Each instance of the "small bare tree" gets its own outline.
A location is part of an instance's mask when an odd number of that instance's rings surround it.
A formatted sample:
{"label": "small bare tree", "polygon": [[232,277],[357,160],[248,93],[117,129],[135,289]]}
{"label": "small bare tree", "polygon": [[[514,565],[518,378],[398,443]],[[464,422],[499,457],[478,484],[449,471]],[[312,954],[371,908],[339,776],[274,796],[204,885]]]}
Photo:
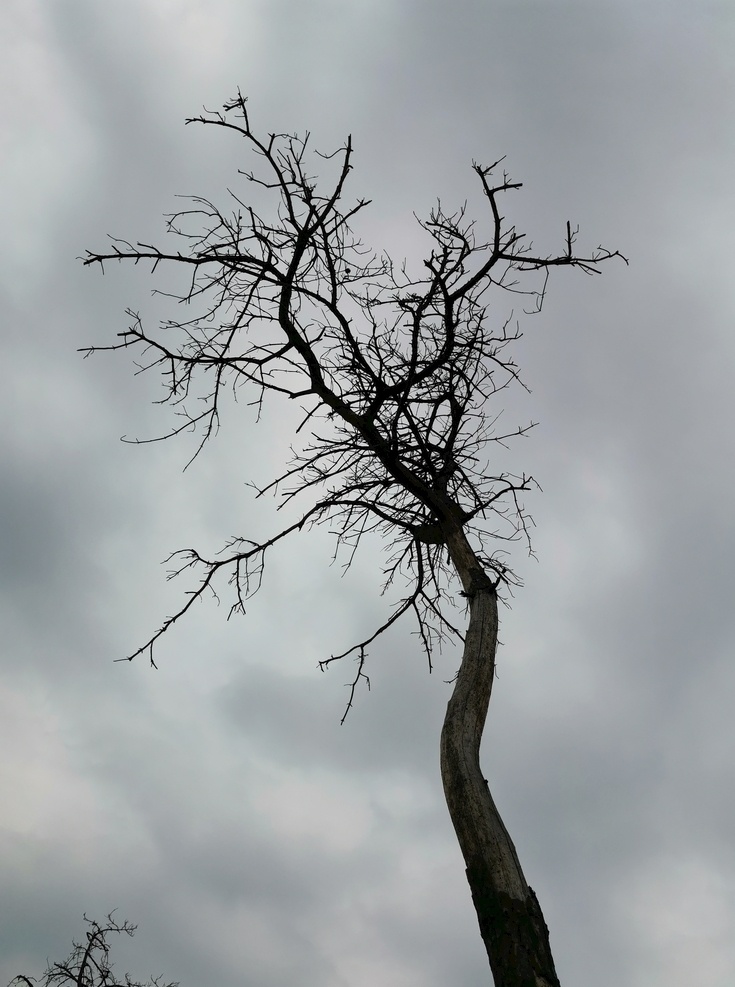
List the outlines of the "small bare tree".
{"label": "small bare tree", "polygon": [[[370,636],[320,663],[322,668],[351,655],[356,661],[345,716],[365,671],[368,645],[406,613],[414,616],[430,665],[433,647],[448,635],[464,640],[464,650],[441,735],[441,773],[448,807],[461,849],[481,932],[497,987],[554,987],[558,984],[544,918],[480,769],[479,749],[494,676],[499,593],[515,579],[497,548],[498,540],[528,539],[528,519],[521,499],[533,478],[492,469],[489,453],[532,426],[499,432],[497,398],[520,377],[507,347],[520,336],[516,322],[490,319],[487,299],[500,290],[529,296],[539,310],[551,268],[564,265],[594,274],[602,262],[620,254],[598,248],[585,257],[575,253],[576,230],[568,223],[562,252],[541,255],[501,216],[501,199],[522,186],[493,166],[472,165],[489,211],[489,234],[479,235],[463,209],[446,213],[440,202],[421,224],[431,247],[419,274],[367,250],[351,229],[366,200],[342,205],[353,154],[351,138],[332,154],[318,155],[333,178],[325,191],[310,172],[309,138],[275,133],[260,139],[252,129],[245,99],[240,94],[220,111],[187,120],[228,130],[245,141],[257,168],[240,173],[276,203],[264,216],[232,191],[226,211],[207,199],[195,198],[167,221],[176,249],[114,239],[108,252],[88,252],[83,263],[102,266],[108,261],[150,261],[153,271],[166,262],[191,272],[179,299],[188,315],[148,330],[136,313],[117,343],[84,351],[133,349],[141,354],[139,367],[163,374],[166,401],[175,407],[181,422],[153,442],[194,429],[200,434],[196,453],[216,433],[227,390],[246,390],[259,412],[268,394],[297,402],[304,414],[298,432],[306,437],[283,473],[256,492],[304,504],[296,520],[264,539],[232,538],[221,556],[207,559],[194,549],[182,550],[171,576],[195,571],[199,580],[180,607],[128,660],[147,653],[152,664],[159,639],[225,574],[235,595],[231,612],[243,612],[247,598],[260,587],[267,553],[296,530],[328,522],[350,561],[365,532],[380,532],[386,543],[385,586],[405,581],[407,592]],[[470,613],[466,634],[457,626],[451,591],[457,578]]]}
{"label": "small bare tree", "polygon": [[66,961],[49,964],[41,980],[23,975],[16,976],[7,987],[35,987],[40,984],[44,987],[179,987],[178,983],[170,982],[164,985],[161,977],[154,977],[145,982],[133,980],[126,974],[124,980],[119,980],[113,973],[108,939],[111,934],[122,934],[132,937],[138,927],[127,921],[119,922],[114,918],[114,913],[110,913],[105,922],[101,923],[83,916],[88,925],[84,942],[73,941],[73,947]]}

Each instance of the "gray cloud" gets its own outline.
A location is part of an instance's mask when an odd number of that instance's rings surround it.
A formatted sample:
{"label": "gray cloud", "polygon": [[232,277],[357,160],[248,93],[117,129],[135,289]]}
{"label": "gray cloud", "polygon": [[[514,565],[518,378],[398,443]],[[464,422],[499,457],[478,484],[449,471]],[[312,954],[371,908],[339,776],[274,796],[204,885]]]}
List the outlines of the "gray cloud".
{"label": "gray cloud", "polygon": [[160,671],[111,661],[138,646],[187,589],[165,581],[159,562],[174,548],[196,543],[214,551],[228,535],[274,527],[273,504],[252,501],[244,481],[269,478],[289,448],[290,417],[275,405],[259,426],[237,405],[214,446],[182,475],[191,445],[120,445],[118,437],[159,435],[170,419],[151,403],[161,391],[120,359],[80,360],[76,347],[109,340],[126,325],[126,305],[152,320],[166,310],[147,271],[84,270],[75,258],[110,234],[159,239],[178,192],[222,196],[242,162],[238,145],[182,120],[243,88],[263,129],[312,130],[315,146],[331,148],[352,131],[357,149],[353,193],[374,198],[362,232],[375,247],[420,260],[422,244],[414,219],[438,197],[483,213],[469,164],[506,155],[508,168],[524,185],[507,210],[543,251],[557,247],[568,219],[581,225],[581,243],[621,248],[632,260],[593,279],[558,274],[541,314],[525,321],[517,356],[532,393],[510,396],[506,420],[541,423],[506,461],[534,473],[544,490],[531,498],[538,562],[513,555],[526,584],[503,614],[502,651],[484,753],[486,770],[549,922],[562,984],[730,987],[733,981],[733,677],[732,372],[733,20],[717,5],[548,3],[232,3],[18,3],[3,8],[2,110],[10,153],[4,158],[2,297],[0,551],[2,806],[0,810],[0,983],[65,955],[85,912],[100,917],[113,906],[141,925],[136,939],[116,946],[120,969],[196,983],[344,985],[487,982],[486,964],[437,775],[438,730],[458,652],[447,647],[431,677],[408,624],[371,649],[371,686],[340,728],[350,666],[318,673],[318,660],[349,645],[384,613],[373,544],[342,579],[324,532],[303,533],[271,561],[263,590],[241,619],[225,622],[227,604],[200,606],[160,651]]}

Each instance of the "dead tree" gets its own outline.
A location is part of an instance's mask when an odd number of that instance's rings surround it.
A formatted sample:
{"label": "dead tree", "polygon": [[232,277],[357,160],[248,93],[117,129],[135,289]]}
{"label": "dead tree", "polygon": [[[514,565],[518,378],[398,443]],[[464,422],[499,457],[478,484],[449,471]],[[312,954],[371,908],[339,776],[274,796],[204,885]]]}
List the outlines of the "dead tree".
{"label": "dead tree", "polygon": [[112,971],[109,938],[111,934],[122,934],[132,937],[137,927],[127,921],[120,922],[114,918],[114,913],[110,913],[103,923],[83,917],[88,926],[84,942],[74,940],[71,952],[65,961],[49,963],[41,981],[21,974],[12,980],[8,987],[81,987],[179,987],[178,983],[171,982],[164,985],[161,977],[154,977],[145,982],[133,980],[126,974],[124,980],[119,980]]}
{"label": "dead tree", "polygon": [[[499,595],[514,578],[497,547],[505,540],[528,539],[528,519],[521,499],[534,480],[492,469],[491,452],[533,426],[500,431],[498,397],[520,378],[508,346],[521,335],[515,321],[490,319],[489,300],[504,291],[523,295],[540,309],[550,268],[566,266],[591,274],[616,253],[600,248],[583,257],[575,252],[576,230],[568,223],[561,253],[548,256],[537,252],[501,215],[502,199],[522,186],[493,166],[472,165],[489,213],[481,235],[462,209],[447,213],[440,202],[421,224],[430,248],[419,273],[367,250],[351,231],[367,200],[343,204],[353,153],[351,138],[334,153],[320,156],[322,169],[333,174],[326,189],[310,172],[309,135],[271,134],[261,139],[251,127],[246,101],[240,94],[223,109],[187,121],[226,129],[244,141],[256,168],[239,173],[274,202],[267,215],[230,190],[226,211],[205,198],[194,198],[167,220],[175,249],[113,239],[107,252],[87,252],[84,264],[104,266],[107,261],[151,262],[152,272],[165,263],[190,272],[179,298],[188,315],[148,330],[136,312],[117,342],[84,351],[131,349],[139,354],[139,367],[163,374],[166,400],[181,418],[155,442],[193,429],[198,432],[197,452],[216,433],[227,392],[245,389],[260,411],[266,396],[295,401],[304,412],[298,432],[304,438],[284,472],[256,492],[273,494],[284,504],[302,504],[296,520],[262,540],[234,537],[214,560],[191,548],[179,552],[171,575],[198,572],[198,581],[181,606],[128,660],[147,653],[152,663],[157,642],[223,575],[231,582],[235,613],[260,586],[267,553],[296,530],[328,522],[349,561],[367,531],[381,534],[387,546],[385,585],[406,584],[406,593],[369,637],[320,663],[322,668],[352,655],[356,663],[345,716],[363,679],[369,644],[404,615],[413,614],[430,664],[433,647],[446,635],[464,639],[464,650],[441,736],[441,773],[448,807],[462,851],[479,924],[497,987],[554,987],[558,984],[544,919],[480,769],[479,748],[494,677]],[[458,628],[451,593],[457,578],[470,613],[466,634]]]}

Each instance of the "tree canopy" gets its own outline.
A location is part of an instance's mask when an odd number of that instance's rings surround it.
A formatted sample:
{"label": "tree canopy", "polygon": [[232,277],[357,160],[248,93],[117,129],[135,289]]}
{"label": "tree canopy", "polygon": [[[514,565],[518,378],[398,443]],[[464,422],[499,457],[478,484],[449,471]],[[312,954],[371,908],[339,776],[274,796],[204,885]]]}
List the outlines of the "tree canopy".
{"label": "tree canopy", "polygon": [[[232,613],[244,612],[246,601],[260,587],[268,552],[295,532],[311,525],[328,525],[349,565],[366,532],[380,533],[385,546],[384,587],[408,586],[383,623],[346,651],[322,660],[321,667],[354,654],[356,661],[345,717],[365,671],[368,645],[406,614],[413,614],[429,663],[435,644],[449,634],[465,642],[439,745],[445,797],[462,852],[481,932],[497,987],[559,987],[545,921],[480,767],[479,750],[495,673],[499,591],[514,580],[501,547],[520,538],[531,548],[523,496],[535,481],[494,466],[492,451],[527,432],[531,424],[504,431],[499,423],[504,391],[521,380],[510,346],[521,334],[512,312],[498,320],[494,298],[509,295],[538,312],[552,267],[572,267],[591,275],[618,253],[599,247],[584,255],[576,252],[577,230],[568,221],[559,253],[540,254],[504,215],[506,197],[522,187],[501,168],[502,160],[472,167],[485,202],[486,221],[469,220],[466,207],[447,211],[440,202],[420,224],[429,244],[420,272],[366,248],[353,229],[368,200],[345,198],[353,157],[352,139],[330,154],[310,153],[310,137],[273,133],[261,138],[252,128],[245,98],[240,94],[220,111],[188,120],[228,131],[243,139],[256,165],[239,173],[271,204],[261,212],[231,189],[227,210],[196,196],[167,220],[172,249],[115,239],[107,252],[87,252],[84,264],[104,266],[109,261],[171,265],[188,272],[186,289],[176,297],[186,315],[150,329],[136,312],[118,342],[85,351],[134,349],[141,371],[158,370],[180,423],[151,442],[192,430],[198,434],[197,452],[216,434],[229,390],[266,414],[266,400],[276,396],[300,407],[299,441],[285,470],[255,492],[298,507],[296,517],[268,536],[235,535],[215,559],[190,547],[174,554],[172,575],[195,572],[199,581],[183,603],[128,659],[147,653],[152,664],[157,643],[224,574],[233,588]],[[466,633],[458,626],[452,596],[457,580],[470,610]],[[311,173],[315,156],[331,177],[319,180]]]}

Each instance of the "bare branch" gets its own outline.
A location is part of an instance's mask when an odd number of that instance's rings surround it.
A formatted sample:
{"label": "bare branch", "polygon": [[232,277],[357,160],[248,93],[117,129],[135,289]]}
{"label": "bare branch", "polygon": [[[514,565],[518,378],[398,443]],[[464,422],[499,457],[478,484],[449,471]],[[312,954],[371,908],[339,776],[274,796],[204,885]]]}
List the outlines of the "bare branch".
{"label": "bare branch", "polygon": [[133,937],[137,927],[128,921],[119,922],[111,912],[103,923],[83,917],[88,926],[84,942],[73,941],[72,951],[65,961],[50,963],[40,981],[21,974],[15,977],[8,987],[18,984],[33,987],[39,983],[46,987],[179,987],[178,982],[171,982],[164,985],[161,977],[153,977],[144,983],[130,978],[126,973],[124,981],[117,979],[112,970],[109,938],[110,934],[121,934]]}
{"label": "bare branch", "polygon": [[[220,558],[207,560],[192,548],[175,553],[176,567],[168,577],[197,573],[198,580],[178,610],[126,661],[146,653],[154,664],[154,645],[204,596],[225,571],[236,596],[229,614],[244,612],[245,602],[261,583],[266,552],[305,524],[328,523],[350,566],[362,537],[376,533],[386,540],[393,561],[386,570],[387,586],[399,578],[409,590],[373,634],[320,666],[358,653],[358,670],[348,702],[351,706],[371,642],[407,613],[413,613],[430,664],[432,643],[453,628],[448,587],[453,577],[443,549],[452,530],[467,527],[499,584],[509,585],[515,577],[482,547],[486,539],[529,542],[529,519],[520,497],[535,481],[493,469],[491,451],[528,432],[533,424],[500,430],[494,400],[511,385],[523,384],[508,348],[521,334],[511,315],[498,326],[489,318],[485,296],[492,289],[531,296],[540,309],[550,268],[567,265],[594,274],[603,261],[623,255],[600,248],[585,256],[574,252],[578,229],[567,223],[564,250],[560,255],[537,256],[501,212],[501,200],[522,185],[494,174],[503,158],[489,166],[472,165],[491,213],[488,234],[480,239],[464,207],[447,213],[440,201],[421,225],[430,242],[421,277],[414,277],[366,249],[351,228],[368,200],[343,203],[354,152],[351,139],[330,153],[314,153],[333,175],[320,182],[309,171],[309,135],[270,134],[260,139],[252,129],[245,98],[239,94],[222,109],[186,121],[223,129],[242,138],[256,165],[239,173],[274,198],[271,214],[260,216],[240,193],[229,192],[236,209],[230,215],[206,198],[193,197],[166,221],[174,250],[115,238],[105,253],[86,252],[84,264],[149,262],[153,273],[163,264],[191,272],[185,291],[173,297],[189,311],[186,319],[167,321],[152,331],[129,309],[132,324],[113,344],[88,346],[83,353],[132,349],[139,353],[138,372],[159,371],[166,389],[162,402],[175,407],[176,423],[159,436],[125,441],[155,442],[191,431],[199,437],[194,457],[217,432],[226,389],[237,395],[243,387],[259,416],[266,393],[297,402],[304,411],[292,460],[282,474],[255,488],[258,497],[271,492],[281,507],[299,498],[308,500],[298,520],[265,542],[233,537]],[[539,269],[545,275],[541,289],[524,286],[518,279]]]}

